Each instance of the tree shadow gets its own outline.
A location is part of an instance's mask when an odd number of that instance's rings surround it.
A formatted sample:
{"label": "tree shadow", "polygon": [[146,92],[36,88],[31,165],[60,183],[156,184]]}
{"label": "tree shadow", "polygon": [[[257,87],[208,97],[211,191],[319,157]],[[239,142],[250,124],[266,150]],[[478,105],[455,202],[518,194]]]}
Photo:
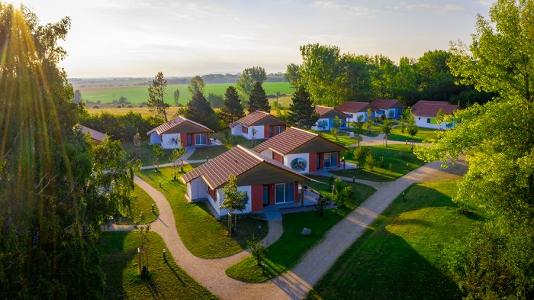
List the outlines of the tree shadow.
{"label": "tree shadow", "polygon": [[186,284],[186,283],[182,278],[180,275],[169,262],[168,260],[170,258],[167,258],[166,260],[165,258],[165,263],[169,269],[174,275],[182,284],[184,287]]}
{"label": "tree shadow", "polygon": [[422,256],[409,244],[403,238],[383,229],[369,234],[351,246],[345,253],[334,265],[327,274],[317,285],[311,298],[319,297],[325,299],[456,299],[461,298],[461,292],[458,286],[445,271],[439,269]]}
{"label": "tree shadow", "polygon": [[99,242],[99,251],[101,254],[101,265],[105,275],[105,279],[104,298],[109,299],[123,299],[126,295],[123,285],[123,271],[127,268],[129,263],[135,256],[137,254],[136,249],[132,249],[126,250],[124,247],[124,241],[129,232],[104,232]]}

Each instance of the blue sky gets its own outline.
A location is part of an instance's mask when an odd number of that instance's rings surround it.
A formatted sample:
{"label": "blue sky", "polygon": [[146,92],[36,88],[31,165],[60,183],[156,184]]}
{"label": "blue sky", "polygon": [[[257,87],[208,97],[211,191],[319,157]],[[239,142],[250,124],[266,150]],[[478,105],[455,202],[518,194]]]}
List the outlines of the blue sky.
{"label": "blue sky", "polygon": [[72,17],[72,29],[64,45],[69,54],[62,64],[72,77],[150,76],[161,70],[168,76],[186,76],[200,74],[225,72],[236,73],[248,66],[257,65],[265,67],[268,72],[284,71],[287,64],[300,62],[299,46],[308,43],[338,44],[342,51],[363,54],[384,54],[397,61],[402,56],[417,57],[427,50],[436,49],[447,49],[450,41],[460,40],[468,42],[473,31],[476,13],[486,15],[492,1],[482,0],[407,1],[384,0],[349,1],[341,0],[315,0],[227,1],[113,0],[69,1],[65,0],[6,0],[16,4],[22,3],[34,10],[44,22],[56,21],[65,16]]}

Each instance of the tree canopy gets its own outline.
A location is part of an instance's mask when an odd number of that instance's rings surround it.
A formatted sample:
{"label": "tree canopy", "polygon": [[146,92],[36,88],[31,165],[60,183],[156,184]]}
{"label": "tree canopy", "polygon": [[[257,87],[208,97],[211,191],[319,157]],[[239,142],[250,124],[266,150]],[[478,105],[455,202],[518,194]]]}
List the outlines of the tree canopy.
{"label": "tree canopy", "polygon": [[288,118],[289,123],[298,127],[308,129],[316,123],[318,117],[315,111],[315,107],[308,92],[302,87],[298,87],[294,93],[292,97],[292,101],[290,104]]}
{"label": "tree canopy", "polygon": [[169,106],[164,99],[165,94],[167,85],[167,81],[164,77],[163,72],[158,72],[155,76],[150,85],[148,91],[149,97],[147,101],[148,106],[155,111],[157,115],[161,117],[166,121],[168,121],[167,114],[167,110]]}
{"label": "tree canopy", "polygon": [[230,85],[226,90],[222,109],[225,119],[225,121],[229,124],[236,121],[244,116],[244,110],[239,98],[236,88]]}
{"label": "tree canopy", "polygon": [[249,112],[253,112],[257,110],[265,111],[266,112],[270,112],[271,107],[270,107],[265,91],[262,86],[261,82],[256,82],[252,90],[248,104],[248,110]]}
{"label": "tree canopy", "polygon": [[262,84],[266,79],[266,73],[264,68],[259,66],[255,66],[248,68],[244,69],[240,76],[239,80],[238,80],[236,85],[238,90],[243,98],[243,99],[247,99],[250,97],[256,83]]}
{"label": "tree canopy", "polygon": [[452,49],[453,57],[449,63],[452,73],[462,81],[478,88],[498,95],[494,100],[482,105],[476,104],[456,114],[457,126],[452,130],[440,133],[440,139],[428,148],[417,148],[417,155],[429,161],[435,160],[450,161],[464,156],[469,168],[460,185],[456,201],[466,207],[476,207],[489,218],[471,237],[468,242],[457,246],[451,250],[451,269],[460,279],[462,289],[472,298],[529,298],[534,291],[532,268],[534,253],[533,205],[534,197],[534,102],[530,91],[534,49],[532,40],[534,7],[534,1],[499,0],[491,7],[489,19],[478,16],[476,29],[469,51],[454,44]]}
{"label": "tree canopy", "polygon": [[213,130],[218,130],[219,124],[216,114],[202,93],[197,92],[192,95],[192,99],[188,102],[187,107],[185,114],[185,117],[189,119],[204,125],[208,127]]}

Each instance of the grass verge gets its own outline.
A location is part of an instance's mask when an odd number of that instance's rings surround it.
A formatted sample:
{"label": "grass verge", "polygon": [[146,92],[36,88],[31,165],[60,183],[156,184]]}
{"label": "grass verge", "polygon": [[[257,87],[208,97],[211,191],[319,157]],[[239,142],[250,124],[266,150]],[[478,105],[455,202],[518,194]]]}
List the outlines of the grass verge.
{"label": "grass verge", "polygon": [[196,282],[181,269],[177,267],[169,251],[166,251],[167,261],[162,259],[162,249],[166,249],[166,245],[159,235],[152,232],[148,233],[149,268],[150,276],[146,279],[141,279],[138,274],[137,253],[137,248],[139,244],[139,232],[104,232],[100,238],[99,250],[102,260],[102,267],[105,274],[106,282],[104,293],[104,299],[217,299],[210,292]]}
{"label": "grass verge", "polygon": [[[284,232],[280,239],[266,249],[266,253],[265,268],[259,267],[251,256],[247,258],[226,270],[226,274],[232,278],[246,282],[263,282],[273,278],[286,271],[298,263],[304,254],[322,239],[327,231],[371,195],[375,190],[370,187],[357,183],[352,185],[353,191],[353,196],[351,200],[345,203],[345,207],[325,210],[323,216],[319,216],[318,212],[314,211],[286,214],[283,217],[283,224]],[[331,189],[330,185],[317,182],[310,182],[307,184],[327,197],[330,193]],[[305,227],[312,229],[312,234],[308,236],[301,235],[301,231]],[[314,179],[324,182],[328,182],[328,178],[324,177],[314,176]]]}
{"label": "grass verge", "polygon": [[[189,251],[196,256],[203,258],[217,258],[226,257],[237,253],[246,248],[246,240],[251,238],[253,233],[256,237],[262,238],[267,234],[268,228],[267,223],[249,216],[243,216],[238,219],[237,235],[230,237],[227,228],[227,224],[224,219],[218,220],[213,217],[205,203],[189,203],[185,198],[186,187],[183,183],[172,180],[174,171],[170,168],[160,168],[159,172],[152,170],[145,170],[140,172],[139,176],[148,183],[163,193],[169,202],[173,211],[178,233],[180,237]],[[187,165],[184,168],[185,173],[190,170],[191,166]]]}
{"label": "grass verge", "polygon": [[207,147],[202,147],[196,148],[194,152],[189,158],[189,160],[199,160],[210,159],[215,157],[227,151],[229,149],[225,146],[211,146]]}

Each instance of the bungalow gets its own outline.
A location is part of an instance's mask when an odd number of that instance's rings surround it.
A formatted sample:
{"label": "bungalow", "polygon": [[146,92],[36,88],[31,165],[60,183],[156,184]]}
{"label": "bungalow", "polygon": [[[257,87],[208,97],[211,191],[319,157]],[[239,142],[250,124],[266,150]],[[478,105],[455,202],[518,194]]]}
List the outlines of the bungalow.
{"label": "bungalow", "polygon": [[211,144],[208,135],[214,131],[201,124],[188,119],[182,116],[178,116],[178,117],[163,124],[147,132],[149,139],[149,144],[160,144],[163,149],[172,149]]}
{"label": "bungalow", "polygon": [[317,134],[293,127],[291,127],[280,134],[262,143],[255,148],[255,151],[265,157],[279,162],[296,172],[303,173],[308,173],[324,169],[336,168],[340,166],[340,152],[346,149],[344,147],[329,140]]}
{"label": "bungalow", "polygon": [[266,206],[291,207],[304,205],[304,194],[302,186],[306,178],[274,160],[262,157],[250,150],[239,145],[233,148],[190,171],[181,178],[187,187],[186,196],[189,201],[208,200],[216,217],[222,217],[228,213],[226,209],[221,208],[225,196],[223,189],[230,175],[236,176],[238,191],[244,192],[247,197],[246,208],[238,213],[253,213],[262,211]]}
{"label": "bungalow", "polygon": [[232,136],[244,136],[247,140],[260,139],[266,139],[276,135],[285,130],[286,124],[277,118],[266,112],[257,110],[236,121],[230,125]]}
{"label": "bungalow", "polygon": [[342,112],[347,115],[347,122],[365,122],[368,118],[367,111],[370,106],[368,102],[347,101],[340,105],[336,107],[337,110]]}
{"label": "bungalow", "polygon": [[370,103],[373,114],[372,118],[378,118],[399,119],[402,114],[403,106],[398,100],[394,99],[376,99]]}
{"label": "bungalow", "polygon": [[316,105],[315,111],[319,118],[316,123],[312,128],[314,130],[324,131],[328,131],[334,126],[334,122],[335,116],[339,118],[341,122],[340,127],[345,129],[346,123],[347,115],[340,111],[334,108],[325,106]]}
{"label": "bungalow", "polygon": [[91,140],[92,141],[96,143],[103,143],[108,136],[107,135],[107,134],[101,132],[85,126],[78,124],[77,127],[80,130],[82,134],[89,136]]}
{"label": "bungalow", "polygon": [[450,104],[446,101],[437,101],[419,100],[412,108],[412,113],[414,116],[416,124],[419,127],[437,129],[448,129],[454,127],[454,122],[442,122],[441,124],[437,124],[436,117],[439,111],[446,115],[450,115],[454,113],[458,108],[458,106]]}

